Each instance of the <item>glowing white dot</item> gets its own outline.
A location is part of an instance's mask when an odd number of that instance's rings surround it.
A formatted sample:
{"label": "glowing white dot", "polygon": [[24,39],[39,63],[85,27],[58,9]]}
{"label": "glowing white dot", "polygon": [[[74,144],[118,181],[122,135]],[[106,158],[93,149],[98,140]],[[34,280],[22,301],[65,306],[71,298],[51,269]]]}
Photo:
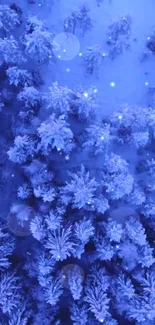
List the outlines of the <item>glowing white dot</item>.
{"label": "glowing white dot", "polygon": [[100,318],[100,322],[103,322],[105,320],[101,319]]}
{"label": "glowing white dot", "polygon": [[62,149],[58,148],[56,149],[59,151]]}
{"label": "glowing white dot", "polygon": [[79,54],[80,58],[82,55],[81,51]]}
{"label": "glowing white dot", "polygon": [[147,40],[150,40],[150,37],[147,37]]}
{"label": "glowing white dot", "polygon": [[94,91],[94,93],[97,93],[98,91],[99,90],[95,88]]}
{"label": "glowing white dot", "polygon": [[66,51],[66,49],[63,49],[64,54]]}
{"label": "glowing white dot", "polygon": [[111,36],[109,36],[109,39],[111,39]]}
{"label": "glowing white dot", "polygon": [[89,205],[92,203],[89,201],[86,203]]}
{"label": "glowing white dot", "polygon": [[66,72],[70,72],[70,68],[68,68],[67,67]]}
{"label": "glowing white dot", "polygon": [[68,26],[68,24],[65,24],[66,29]]}
{"label": "glowing white dot", "polygon": [[110,85],[111,87],[115,87],[115,82],[111,82]]}
{"label": "glowing white dot", "polygon": [[52,58],[51,54],[50,56],[49,54],[49,58]]}
{"label": "glowing white dot", "polygon": [[14,174],[12,174],[11,177],[14,177]]}
{"label": "glowing white dot", "polygon": [[104,140],[104,136],[101,136],[101,140]]}
{"label": "glowing white dot", "polygon": [[39,7],[41,7],[41,4],[38,4]]}
{"label": "glowing white dot", "polygon": [[145,82],[145,86],[148,86],[150,84],[147,82]]}
{"label": "glowing white dot", "polygon": [[69,155],[66,155],[65,158],[65,160],[69,160],[70,159]]}
{"label": "glowing white dot", "polygon": [[122,119],[122,115],[120,115],[117,117],[121,120]]}
{"label": "glowing white dot", "polygon": [[88,98],[88,93],[86,92],[84,92],[84,97]]}
{"label": "glowing white dot", "polygon": [[104,57],[107,55],[104,53],[101,55]]}
{"label": "glowing white dot", "polygon": [[120,246],[118,245],[116,245],[117,250]]}
{"label": "glowing white dot", "polygon": [[58,54],[58,58],[61,58],[60,54],[59,56]]}

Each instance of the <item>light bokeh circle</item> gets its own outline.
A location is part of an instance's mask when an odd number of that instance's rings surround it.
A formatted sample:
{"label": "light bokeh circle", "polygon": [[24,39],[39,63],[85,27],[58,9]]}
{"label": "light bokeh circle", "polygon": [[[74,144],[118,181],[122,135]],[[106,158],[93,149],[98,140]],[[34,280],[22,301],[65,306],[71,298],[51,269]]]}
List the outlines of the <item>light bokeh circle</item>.
{"label": "light bokeh circle", "polygon": [[77,272],[80,276],[82,280],[83,283],[85,276],[83,269],[78,265],[76,264],[68,264],[64,266],[63,267],[61,271],[63,284],[63,285],[65,288],[69,288],[68,278],[71,271],[72,274],[73,271]]}
{"label": "light bokeh circle", "polygon": [[24,204],[17,204],[13,206],[12,206],[10,211],[7,217],[7,221],[9,230],[15,235],[21,237],[29,236],[31,233],[30,228],[30,224],[35,214],[34,210],[30,207]]}
{"label": "light bokeh circle", "polygon": [[77,56],[80,50],[80,43],[78,39],[74,34],[66,32],[64,32],[59,34],[54,38],[53,43],[53,52],[54,54],[58,59],[67,61],[72,59]]}

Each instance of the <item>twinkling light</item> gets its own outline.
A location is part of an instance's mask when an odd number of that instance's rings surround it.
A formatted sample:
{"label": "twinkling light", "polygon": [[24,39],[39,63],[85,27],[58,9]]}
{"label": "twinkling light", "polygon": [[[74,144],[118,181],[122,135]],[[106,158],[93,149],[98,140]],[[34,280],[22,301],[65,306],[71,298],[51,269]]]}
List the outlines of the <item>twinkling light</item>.
{"label": "twinkling light", "polygon": [[58,55],[58,58],[61,58],[61,55]]}
{"label": "twinkling light", "polygon": [[122,119],[122,115],[120,115],[117,117],[121,120]]}
{"label": "twinkling light", "polygon": [[66,49],[63,49],[63,52],[66,53]]}
{"label": "twinkling light", "polygon": [[41,7],[42,6],[39,2],[38,6]]}
{"label": "twinkling light", "polygon": [[110,85],[111,87],[115,87],[115,82],[111,82]]}
{"label": "twinkling light", "polygon": [[66,72],[70,72],[70,68],[68,68],[67,67]]}
{"label": "twinkling light", "polygon": [[145,82],[145,86],[148,86],[150,84],[147,82]]}
{"label": "twinkling light", "polygon": [[80,58],[82,55],[81,51],[79,54]]}
{"label": "twinkling light", "polygon": [[88,93],[86,92],[84,92],[84,97],[88,98]]}
{"label": "twinkling light", "polygon": [[98,89],[96,87],[93,92],[96,93],[98,92]]}
{"label": "twinkling light", "polygon": [[104,53],[101,55],[104,57],[107,55]]}
{"label": "twinkling light", "polygon": [[52,57],[50,54],[49,56],[50,60]]}
{"label": "twinkling light", "polygon": [[101,136],[101,140],[104,140],[104,136]]}
{"label": "twinkling light", "polygon": [[147,40],[150,40],[150,37],[147,37]]}

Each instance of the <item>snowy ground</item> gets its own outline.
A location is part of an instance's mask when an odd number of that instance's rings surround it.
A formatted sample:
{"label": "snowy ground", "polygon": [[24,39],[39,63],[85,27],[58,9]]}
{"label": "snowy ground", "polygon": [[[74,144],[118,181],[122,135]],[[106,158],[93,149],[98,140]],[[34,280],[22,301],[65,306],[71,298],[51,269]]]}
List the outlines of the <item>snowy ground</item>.
{"label": "snowy ground", "polygon": [[[117,20],[121,17],[127,14],[131,14],[133,21],[132,28],[131,47],[131,51],[127,52],[113,60],[106,58],[99,72],[98,77],[89,75],[85,72],[83,65],[83,59],[77,55],[73,60],[67,61],[60,61],[56,63],[56,68],[52,65],[47,68],[47,66],[43,68],[45,84],[44,88],[50,86],[53,81],[58,80],[63,85],[73,88],[80,84],[84,85],[86,89],[91,85],[95,85],[98,90],[98,97],[101,104],[102,114],[108,114],[119,107],[122,103],[127,103],[131,105],[139,105],[143,106],[152,104],[152,98],[147,94],[149,86],[155,87],[154,72],[155,57],[151,57],[145,62],[141,62],[142,56],[146,49],[146,41],[148,36],[152,33],[154,25],[154,0],[112,0],[112,3],[108,0],[104,0],[99,8],[94,0],[87,1],[79,0],[59,0],[55,6],[50,10],[44,5],[39,6],[42,0],[36,0],[36,4],[25,4],[23,10],[35,14],[45,21],[49,30],[57,35],[63,31],[63,21],[71,11],[82,4],[86,4],[90,8],[92,17],[94,22],[94,28],[83,37],[76,34],[79,39],[81,48],[79,52],[83,52],[86,47],[98,44],[103,48],[103,52],[107,53],[108,49],[106,44],[108,27],[113,20]],[[19,0],[19,5],[22,7],[26,0]],[[115,82],[115,87],[110,87],[110,82]],[[146,81],[150,84],[148,86],[144,85]],[[70,72],[65,71],[69,68]]]}

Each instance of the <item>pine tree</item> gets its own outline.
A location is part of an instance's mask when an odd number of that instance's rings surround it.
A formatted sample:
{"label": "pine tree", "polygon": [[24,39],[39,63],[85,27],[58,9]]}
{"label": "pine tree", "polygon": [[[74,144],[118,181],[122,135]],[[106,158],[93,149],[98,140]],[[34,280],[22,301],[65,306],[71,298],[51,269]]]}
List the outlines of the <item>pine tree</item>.
{"label": "pine tree", "polygon": [[37,149],[41,149],[45,155],[48,155],[49,151],[55,148],[56,148],[57,152],[61,150],[67,153],[69,153],[73,148],[74,147],[73,142],[73,134],[70,128],[69,129],[69,124],[66,122],[65,117],[66,116],[62,115],[57,118],[56,119],[55,114],[53,114],[44,122],[43,122],[37,130],[40,138],[40,142]]}
{"label": "pine tree", "polygon": [[62,188],[61,195],[61,199],[64,204],[72,203],[74,207],[79,209],[86,208],[92,203],[94,199],[94,195],[98,186],[98,185],[94,178],[91,179],[90,176],[89,172],[86,172],[85,168],[82,164],[80,171],[76,174],[72,173],[68,173],[72,178],[70,182],[66,182],[66,185]]}
{"label": "pine tree", "polygon": [[94,45],[96,46],[87,48],[83,55],[83,57],[85,64],[87,72],[91,74],[95,71],[98,71],[102,63],[104,57],[103,56],[103,51],[101,49],[99,45]]}
{"label": "pine tree", "polygon": [[14,29],[15,27],[20,25],[19,17],[16,11],[11,8],[10,6],[6,5],[0,5],[0,30],[2,30],[4,34],[4,36],[6,36],[10,30]]}
{"label": "pine tree", "polygon": [[25,47],[25,54],[33,60],[35,60],[39,63],[44,63],[45,61],[49,61],[50,58],[53,57],[53,39],[52,34],[50,34],[47,30],[43,30],[37,27],[32,32],[32,33],[25,34],[23,41],[23,43]]}
{"label": "pine tree", "polygon": [[22,136],[17,136],[14,141],[14,146],[9,149],[8,153],[9,159],[15,163],[17,163],[22,164],[26,162],[29,157],[33,155],[34,151],[35,145],[34,141],[29,137],[26,135]]}
{"label": "pine tree", "polygon": [[6,72],[7,76],[8,76],[9,82],[12,85],[24,87],[27,86],[32,86],[32,76],[28,71],[23,69],[19,69],[18,67],[9,67]]}
{"label": "pine tree", "polygon": [[1,37],[0,40],[0,65],[4,64],[2,63],[11,64],[19,64],[25,60],[23,57],[18,44],[16,40],[15,40],[13,36],[11,36],[7,38],[6,37],[2,39]]}

